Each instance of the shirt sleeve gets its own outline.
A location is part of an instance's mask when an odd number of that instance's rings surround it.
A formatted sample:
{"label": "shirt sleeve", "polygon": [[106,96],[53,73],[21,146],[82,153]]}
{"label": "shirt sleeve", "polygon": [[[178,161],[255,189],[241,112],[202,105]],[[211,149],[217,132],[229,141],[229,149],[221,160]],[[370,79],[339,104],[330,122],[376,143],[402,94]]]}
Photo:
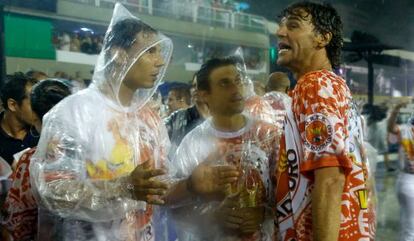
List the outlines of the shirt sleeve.
{"label": "shirt sleeve", "polygon": [[347,115],[348,103],[344,92],[348,90],[339,84],[334,85],[332,81],[326,78],[320,78],[316,76],[311,76],[299,90],[300,97],[298,103],[299,108],[296,111],[295,116],[299,122],[299,128],[304,146],[304,160],[300,167],[302,173],[306,175],[312,175],[312,171],[319,168],[330,167],[342,167],[347,174],[352,168],[352,162],[347,153],[349,132],[348,134],[348,119]]}

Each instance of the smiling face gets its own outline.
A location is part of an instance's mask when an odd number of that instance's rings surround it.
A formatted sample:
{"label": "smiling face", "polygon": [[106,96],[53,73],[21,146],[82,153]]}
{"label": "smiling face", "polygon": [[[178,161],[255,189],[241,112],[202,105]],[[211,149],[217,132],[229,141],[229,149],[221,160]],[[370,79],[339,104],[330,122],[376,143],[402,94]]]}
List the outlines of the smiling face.
{"label": "smiling face", "polygon": [[225,65],[212,70],[209,76],[209,90],[199,90],[199,93],[202,97],[209,107],[211,113],[216,115],[229,116],[242,113],[244,109],[243,87],[243,83],[242,78],[235,65]]}
{"label": "smiling face", "polygon": [[297,69],[306,64],[318,50],[317,35],[314,30],[314,27],[311,21],[312,20],[312,16],[302,9],[296,9],[294,15],[288,15],[282,18],[277,31],[276,34],[278,38],[278,55],[277,64],[288,68],[292,70]]}

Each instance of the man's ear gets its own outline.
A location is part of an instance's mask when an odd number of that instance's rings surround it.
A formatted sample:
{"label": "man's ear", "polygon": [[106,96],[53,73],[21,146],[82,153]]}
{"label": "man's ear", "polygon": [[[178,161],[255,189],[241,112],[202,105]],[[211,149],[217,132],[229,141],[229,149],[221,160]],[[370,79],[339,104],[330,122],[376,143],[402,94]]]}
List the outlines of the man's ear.
{"label": "man's ear", "polygon": [[332,39],[332,33],[330,32],[323,34],[318,33],[317,35],[316,33],[316,39],[317,47],[320,48],[324,48],[329,44]]}
{"label": "man's ear", "polygon": [[208,102],[208,98],[209,97],[208,93],[209,95],[208,91],[204,90],[197,90],[197,93],[201,101],[207,104]]}
{"label": "man's ear", "polygon": [[12,112],[16,112],[18,107],[19,107],[19,105],[17,101],[11,98],[10,97],[7,101],[7,105],[9,110]]}
{"label": "man's ear", "polygon": [[116,65],[121,65],[127,62],[128,56],[127,52],[123,49],[118,47],[114,47],[110,49],[111,55],[111,57]]}

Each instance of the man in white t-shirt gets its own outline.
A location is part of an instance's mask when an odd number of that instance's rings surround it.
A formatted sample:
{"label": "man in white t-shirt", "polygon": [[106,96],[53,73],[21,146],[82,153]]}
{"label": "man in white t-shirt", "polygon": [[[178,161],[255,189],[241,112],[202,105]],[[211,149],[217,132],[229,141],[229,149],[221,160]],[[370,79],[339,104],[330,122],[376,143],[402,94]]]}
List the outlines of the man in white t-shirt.
{"label": "man in white t-shirt", "polygon": [[269,206],[272,187],[272,169],[275,165],[278,149],[278,143],[282,129],[275,125],[255,119],[244,112],[245,104],[244,88],[246,79],[238,66],[238,62],[232,57],[222,59],[211,59],[203,65],[197,75],[197,86],[199,94],[209,108],[211,117],[195,128],[184,138],[173,159],[173,164],[177,171],[176,176],[183,180],[177,186],[174,192],[169,196],[170,202],[178,206],[173,212],[176,221],[179,240],[193,241],[204,240],[272,240],[273,232],[273,218]]}

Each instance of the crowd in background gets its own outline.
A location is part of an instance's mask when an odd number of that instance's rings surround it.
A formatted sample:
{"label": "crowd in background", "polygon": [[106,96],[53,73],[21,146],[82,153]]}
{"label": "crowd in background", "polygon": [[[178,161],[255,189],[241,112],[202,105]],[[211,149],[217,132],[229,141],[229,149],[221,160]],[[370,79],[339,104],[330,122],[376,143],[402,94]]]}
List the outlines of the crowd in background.
{"label": "crowd in background", "polygon": [[81,52],[87,54],[99,54],[102,48],[103,40],[103,35],[97,35],[93,33],[89,32],[78,33],[60,32],[56,32],[53,38],[52,43],[55,48],[62,51]]}

